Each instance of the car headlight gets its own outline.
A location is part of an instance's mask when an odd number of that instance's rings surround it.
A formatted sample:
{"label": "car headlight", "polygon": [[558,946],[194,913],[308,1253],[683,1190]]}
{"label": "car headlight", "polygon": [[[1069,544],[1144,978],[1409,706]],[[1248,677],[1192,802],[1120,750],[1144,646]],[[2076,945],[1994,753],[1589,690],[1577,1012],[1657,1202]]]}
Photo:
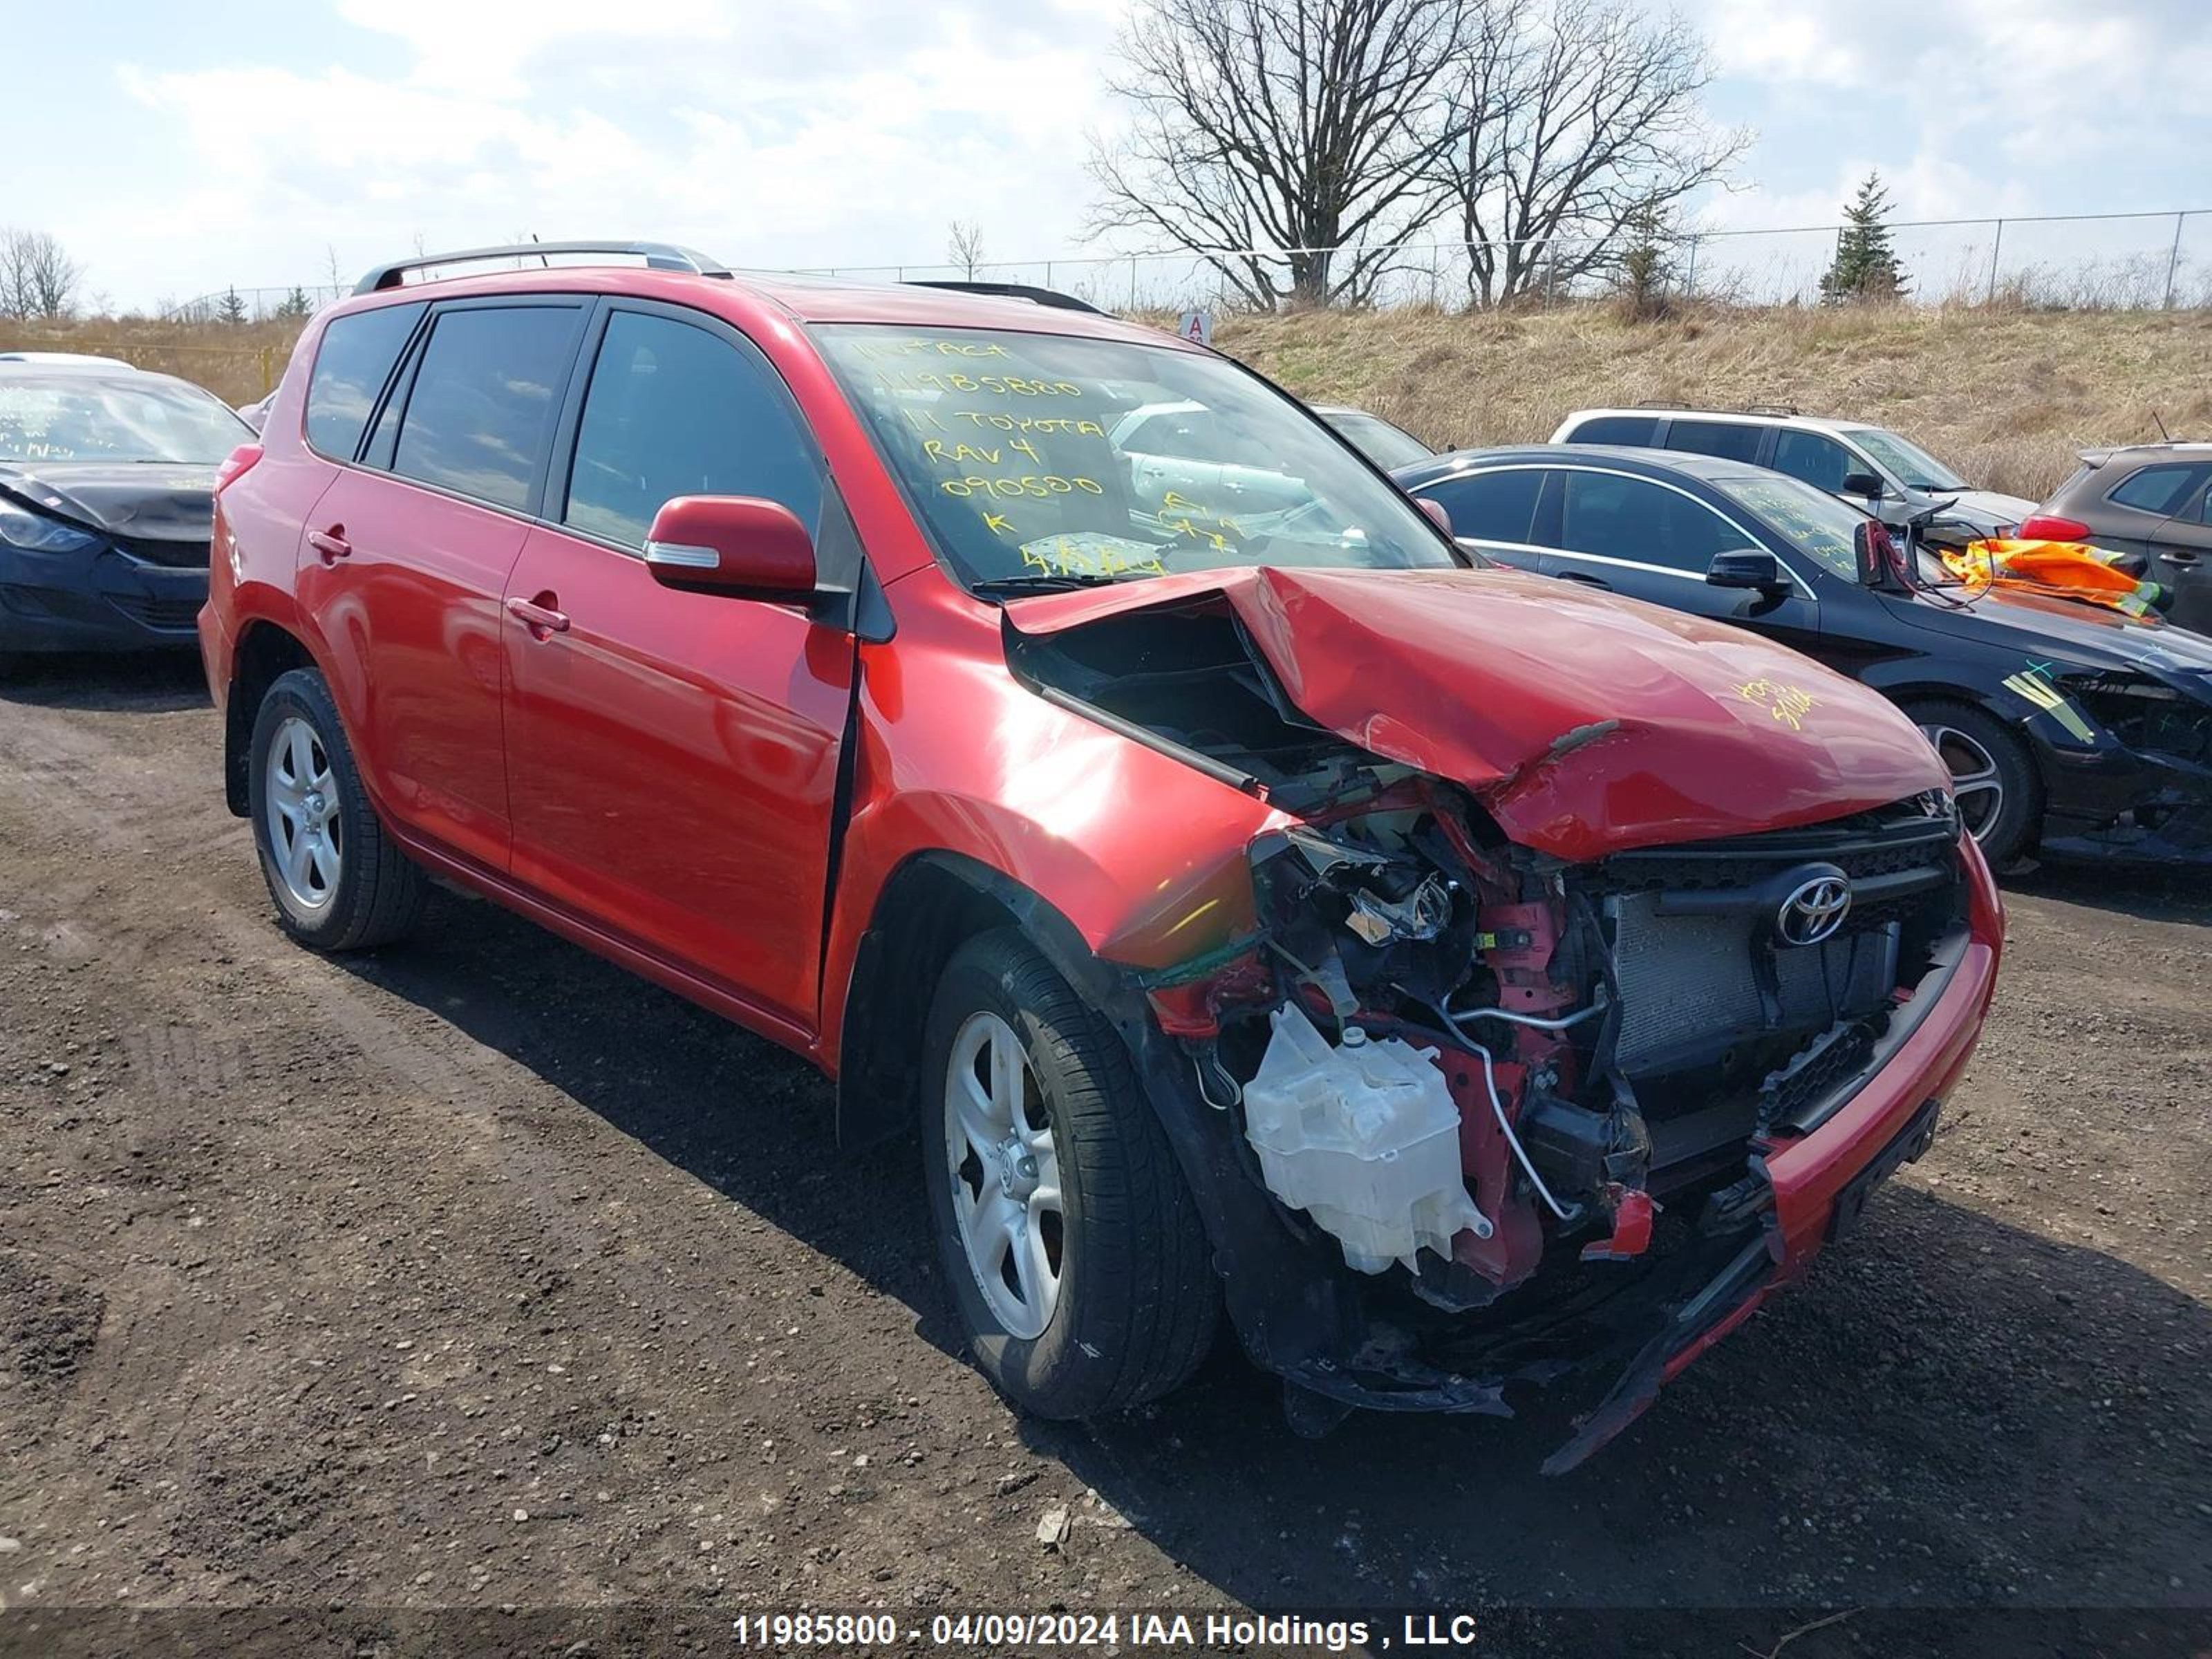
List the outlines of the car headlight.
{"label": "car headlight", "polygon": [[98,545],[100,539],[98,536],[31,511],[0,498],[0,543],[27,550],[50,553],[63,553],[81,550]]}

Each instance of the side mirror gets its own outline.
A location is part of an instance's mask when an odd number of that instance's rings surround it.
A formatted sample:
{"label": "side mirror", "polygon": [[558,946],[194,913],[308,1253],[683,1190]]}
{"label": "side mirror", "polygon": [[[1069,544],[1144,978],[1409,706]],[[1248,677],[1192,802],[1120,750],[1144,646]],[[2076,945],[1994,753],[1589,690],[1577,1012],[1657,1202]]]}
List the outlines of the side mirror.
{"label": "side mirror", "polygon": [[766,499],[735,496],[684,496],[669,500],[656,513],[644,550],[644,562],[658,581],[669,587],[777,599],[802,599],[815,592],[818,576],[811,532],[789,508]]}
{"label": "side mirror", "polygon": [[1713,558],[1705,577],[1707,584],[1718,587],[1756,590],[1763,593],[1787,592],[1790,584],[1774,554],[1759,549],[1722,552]]}
{"label": "side mirror", "polygon": [[1883,499],[1887,493],[1886,486],[1879,476],[1871,472],[1860,471],[1846,474],[1841,483],[1841,493],[1876,500]]}
{"label": "side mirror", "polygon": [[1896,544],[1888,528],[1877,520],[1869,520],[1856,526],[1852,535],[1857,580],[1863,586],[1881,592],[1900,592],[1905,588],[1899,575]]}
{"label": "side mirror", "polygon": [[1416,503],[1425,515],[1449,538],[1454,536],[1452,523],[1448,509],[1440,502],[1428,496],[1415,497]]}

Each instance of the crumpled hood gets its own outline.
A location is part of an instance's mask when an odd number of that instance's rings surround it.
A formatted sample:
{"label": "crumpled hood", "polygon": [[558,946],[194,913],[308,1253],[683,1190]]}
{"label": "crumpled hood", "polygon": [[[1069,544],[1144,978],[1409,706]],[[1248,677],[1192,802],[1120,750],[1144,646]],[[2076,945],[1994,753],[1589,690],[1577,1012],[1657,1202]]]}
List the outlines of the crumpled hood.
{"label": "crumpled hood", "polygon": [[215,466],[193,464],[60,461],[0,463],[0,489],[54,516],[112,534],[153,540],[204,543],[210,538]]}
{"label": "crumpled hood", "polygon": [[1830,819],[1948,785],[1947,771],[1910,721],[1879,696],[1795,653],[1733,628],[1511,570],[1367,571],[1244,568],[1179,574],[1009,602],[1006,620],[1019,633],[1046,635],[1133,611],[1226,602],[1300,711],[1352,744],[1469,787],[1515,841],[1574,862],[1628,848],[1740,835]]}

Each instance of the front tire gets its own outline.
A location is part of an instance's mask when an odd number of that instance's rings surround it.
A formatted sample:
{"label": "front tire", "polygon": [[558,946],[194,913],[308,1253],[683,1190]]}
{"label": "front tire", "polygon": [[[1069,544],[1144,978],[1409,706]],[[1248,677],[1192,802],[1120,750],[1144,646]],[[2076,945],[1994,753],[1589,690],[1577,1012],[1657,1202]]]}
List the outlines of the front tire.
{"label": "front tire", "polygon": [[932,1216],[951,1296],[980,1369],[1013,1403],[1040,1417],[1072,1419],[1121,1409],[1164,1395],[1186,1379],[1206,1355],[1218,1322],[1219,1295],[1197,1207],[1118,1036],[1017,931],[981,934],[957,951],[938,984],[925,1036],[922,1143]]}
{"label": "front tire", "polygon": [[2043,800],[2040,781],[2033,759],[2023,744],[2004,724],[1982,709],[1958,701],[1929,701],[1913,704],[1907,711],[1949,769],[1961,821],[1973,836],[1991,868],[2002,868],[2029,845],[2041,820]]}
{"label": "front tire", "polygon": [[256,848],[280,925],[293,939],[319,951],[341,952],[386,944],[409,933],[418,918],[428,890],[427,878],[386,836],[367,796],[329,688],[319,671],[295,668],[272,684],[257,712],[250,750],[249,798]]}

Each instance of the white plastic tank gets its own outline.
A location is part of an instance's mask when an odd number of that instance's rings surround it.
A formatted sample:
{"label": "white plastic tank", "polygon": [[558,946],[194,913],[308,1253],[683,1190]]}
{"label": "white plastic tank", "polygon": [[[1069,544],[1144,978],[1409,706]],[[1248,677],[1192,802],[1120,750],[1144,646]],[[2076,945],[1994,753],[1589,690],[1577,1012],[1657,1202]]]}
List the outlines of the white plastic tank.
{"label": "white plastic tank", "polygon": [[1458,1110],[1432,1048],[1419,1049],[1395,1037],[1374,1042],[1356,1027],[1347,1027],[1342,1045],[1333,1045],[1296,1006],[1286,1005],[1271,1015],[1273,1034],[1256,1074],[1242,1093],[1249,1134],[1268,1186],[1288,1206],[1305,1211],[1341,1243],[1348,1267],[1375,1274],[1398,1261],[1411,1269],[1422,1246],[1449,1260],[1453,1235],[1468,1228],[1486,1237],[1492,1228],[1468,1194],[1462,1173]]}

